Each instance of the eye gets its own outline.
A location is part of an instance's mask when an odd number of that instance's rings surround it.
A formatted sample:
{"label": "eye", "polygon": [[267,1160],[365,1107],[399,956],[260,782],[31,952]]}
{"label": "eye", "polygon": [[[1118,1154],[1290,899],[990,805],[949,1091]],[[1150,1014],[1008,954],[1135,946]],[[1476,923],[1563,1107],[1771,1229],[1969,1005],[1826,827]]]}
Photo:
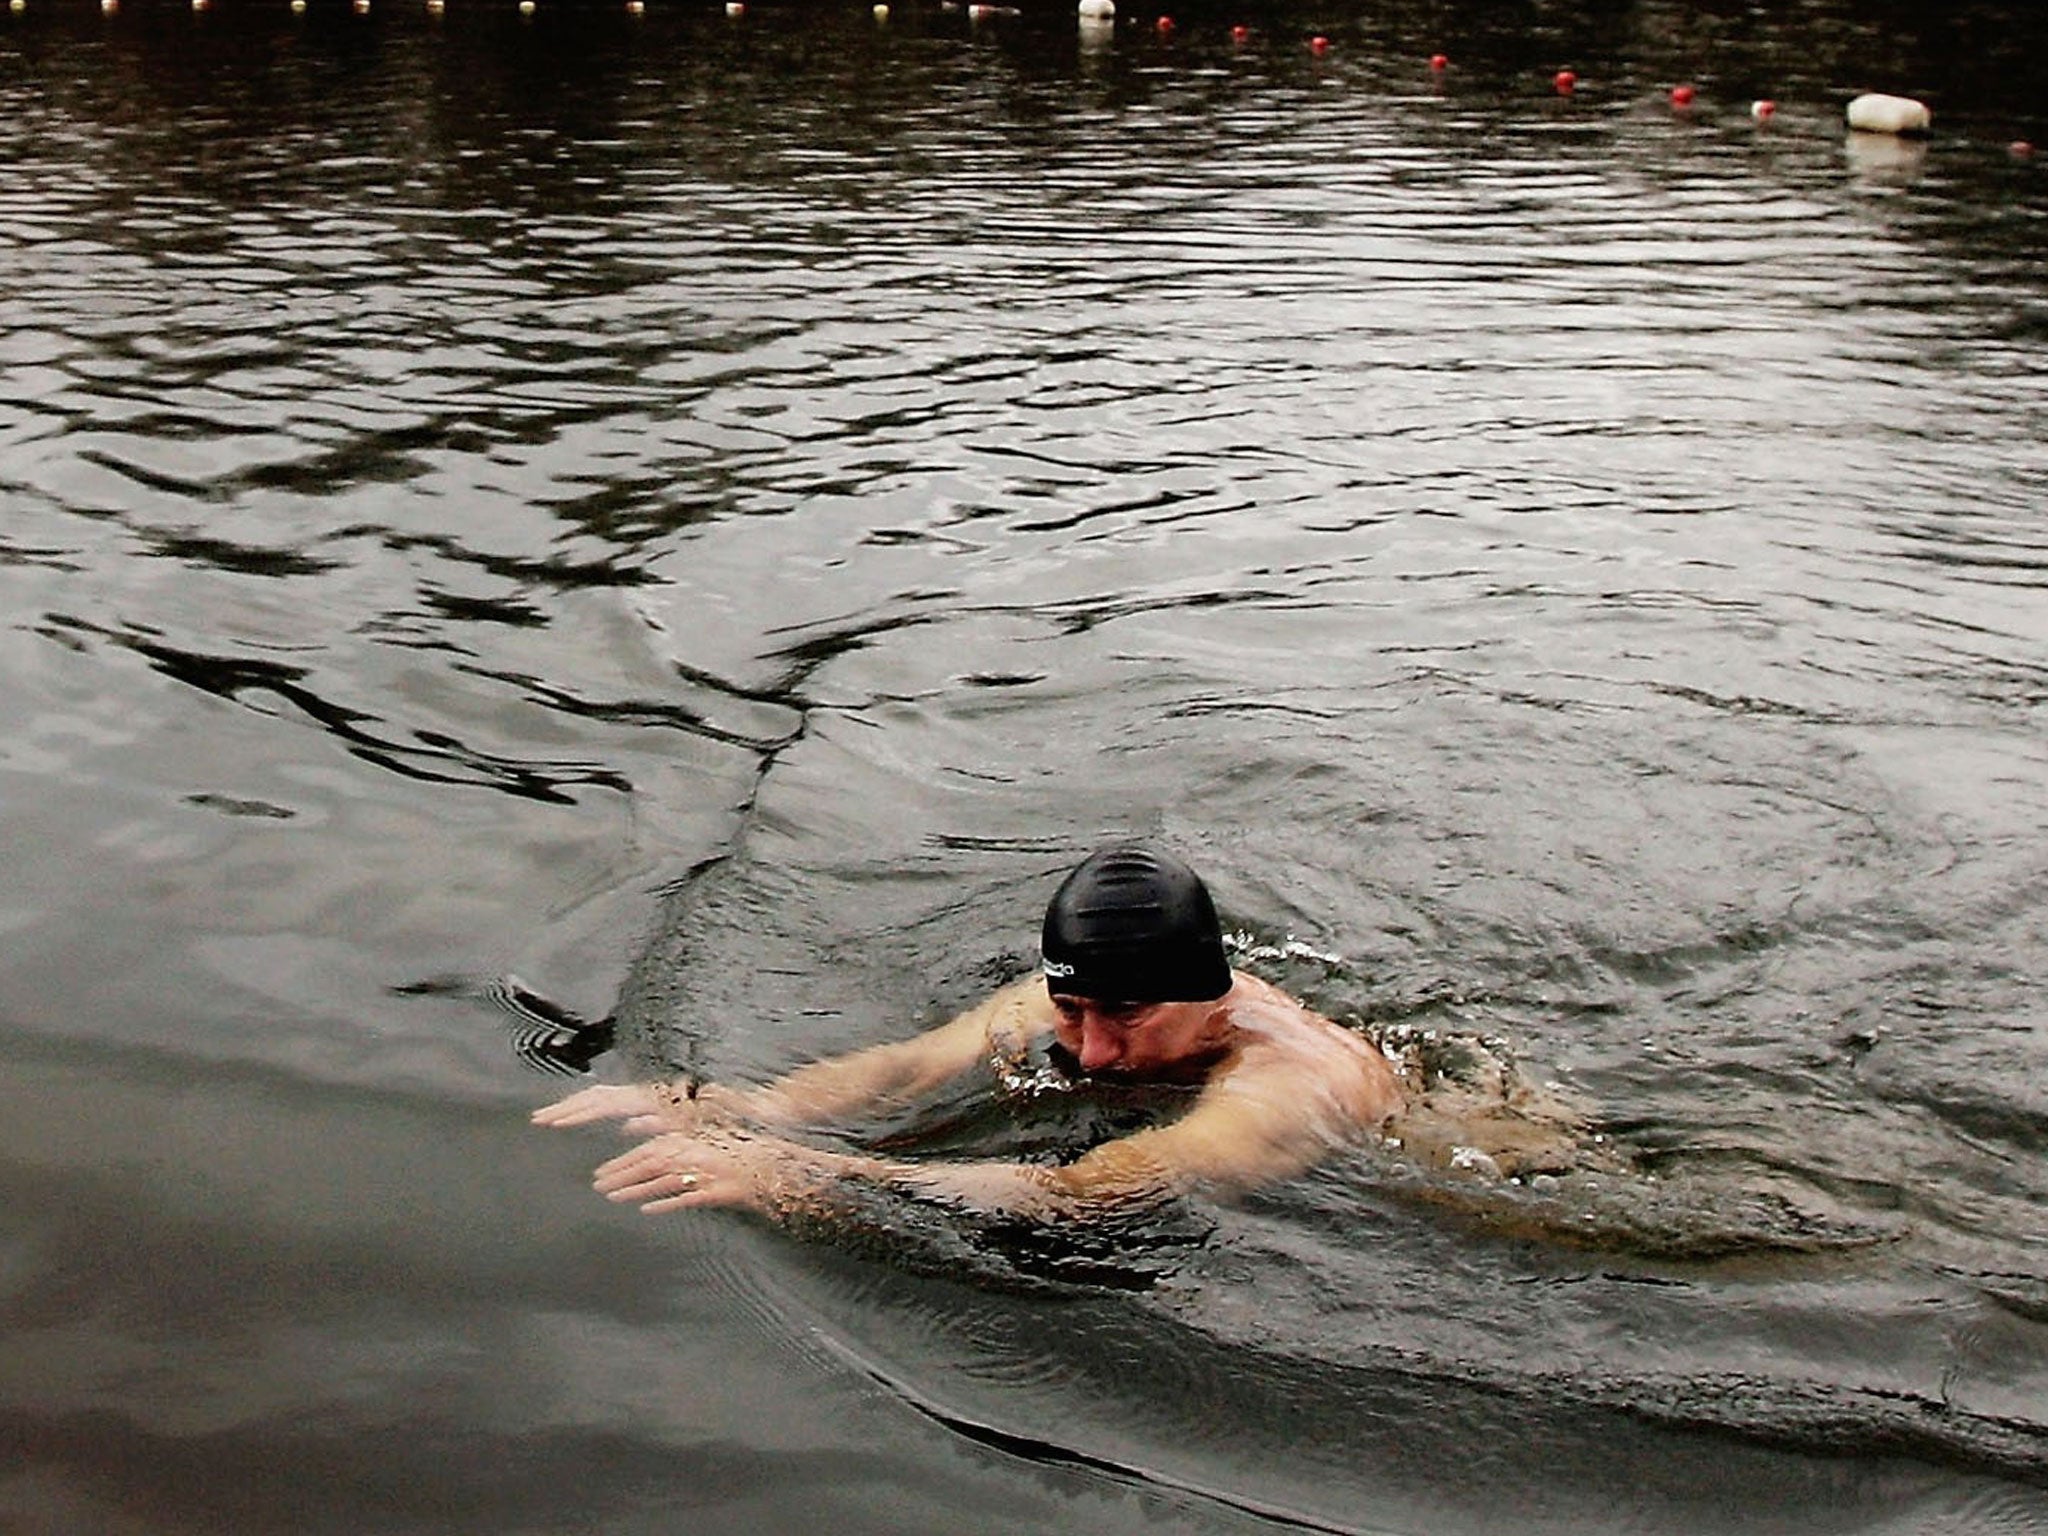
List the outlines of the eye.
{"label": "eye", "polygon": [[1140,1003],[1129,1003],[1114,1002],[1098,1004],[1097,1014],[1105,1023],[1120,1027],[1129,1025],[1145,1012],[1147,1005]]}

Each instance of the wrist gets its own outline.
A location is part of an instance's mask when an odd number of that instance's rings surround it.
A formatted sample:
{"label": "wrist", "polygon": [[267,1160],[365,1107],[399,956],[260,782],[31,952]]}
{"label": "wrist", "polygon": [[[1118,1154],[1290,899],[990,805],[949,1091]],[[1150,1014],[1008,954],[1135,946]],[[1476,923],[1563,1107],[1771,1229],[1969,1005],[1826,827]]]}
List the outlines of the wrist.
{"label": "wrist", "polygon": [[869,1155],[831,1151],[775,1137],[776,1154],[766,1162],[759,1190],[761,1208],[780,1216],[820,1215],[842,1203],[845,1197],[863,1186],[879,1191],[894,1188],[906,1170],[905,1166]]}

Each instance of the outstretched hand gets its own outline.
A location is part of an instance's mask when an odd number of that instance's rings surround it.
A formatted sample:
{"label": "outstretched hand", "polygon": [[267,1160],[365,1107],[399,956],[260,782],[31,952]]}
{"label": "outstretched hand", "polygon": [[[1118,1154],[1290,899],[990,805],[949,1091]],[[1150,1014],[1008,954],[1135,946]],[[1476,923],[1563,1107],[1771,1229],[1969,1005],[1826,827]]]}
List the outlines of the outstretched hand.
{"label": "outstretched hand", "polygon": [[700,1103],[661,1083],[639,1083],[628,1085],[603,1085],[586,1088],[533,1112],[533,1123],[553,1127],[572,1127],[610,1119],[621,1119],[628,1134],[645,1135],[696,1130],[709,1118]]}
{"label": "outstretched hand", "polygon": [[639,1204],[649,1212],[704,1206],[765,1207],[771,1192],[789,1181],[810,1149],[737,1123],[729,1093],[693,1098],[664,1083],[590,1086],[533,1112],[533,1123],[558,1129],[618,1120],[626,1133],[649,1138],[597,1168],[593,1186],[613,1202]]}
{"label": "outstretched hand", "polygon": [[703,1206],[763,1207],[793,1147],[777,1138],[757,1138],[739,1134],[708,1135],[672,1131],[655,1137],[598,1167],[593,1188],[616,1203],[639,1203],[647,1213]]}

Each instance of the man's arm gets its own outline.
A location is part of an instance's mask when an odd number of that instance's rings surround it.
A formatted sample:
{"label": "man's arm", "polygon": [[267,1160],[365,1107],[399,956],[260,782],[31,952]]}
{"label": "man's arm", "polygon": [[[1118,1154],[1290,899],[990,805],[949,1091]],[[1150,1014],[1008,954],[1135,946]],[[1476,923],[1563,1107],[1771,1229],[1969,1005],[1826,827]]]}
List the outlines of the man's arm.
{"label": "man's arm", "polygon": [[915,1163],[820,1149],[770,1134],[675,1134],[659,1136],[599,1168],[595,1187],[613,1201],[640,1203],[649,1211],[736,1204],[775,1215],[829,1210],[832,1187],[846,1181],[879,1185],[976,1209],[1052,1218],[1097,1214],[1198,1189],[1227,1194],[1290,1177],[1384,1116],[1383,1096],[1369,1072],[1347,1072],[1331,1058],[1260,1060],[1256,1050],[1206,1088],[1188,1114],[1173,1123],[1103,1144],[1070,1165],[1055,1167],[1005,1162]]}
{"label": "man's arm", "polygon": [[1051,1017],[1042,982],[1033,976],[1010,985],[948,1023],[906,1040],[877,1046],[800,1067],[765,1085],[739,1088],[707,1084],[695,1095],[666,1083],[591,1087],[535,1112],[534,1122],[562,1128],[615,1117],[626,1120],[626,1130],[650,1135],[662,1131],[694,1133],[710,1125],[738,1120],[765,1126],[793,1128],[833,1124],[865,1111],[910,1101],[974,1069],[989,1053],[991,1028],[1000,1025],[1028,1034],[1050,1029]]}

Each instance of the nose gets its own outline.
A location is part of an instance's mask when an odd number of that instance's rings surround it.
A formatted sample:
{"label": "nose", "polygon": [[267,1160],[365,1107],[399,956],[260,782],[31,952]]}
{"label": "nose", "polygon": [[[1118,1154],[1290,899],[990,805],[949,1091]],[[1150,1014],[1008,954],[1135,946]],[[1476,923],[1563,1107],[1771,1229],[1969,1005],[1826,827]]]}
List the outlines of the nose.
{"label": "nose", "polygon": [[1093,1018],[1084,1020],[1078,1060],[1084,1070],[1093,1070],[1113,1064],[1123,1058],[1125,1043],[1120,1032]]}

